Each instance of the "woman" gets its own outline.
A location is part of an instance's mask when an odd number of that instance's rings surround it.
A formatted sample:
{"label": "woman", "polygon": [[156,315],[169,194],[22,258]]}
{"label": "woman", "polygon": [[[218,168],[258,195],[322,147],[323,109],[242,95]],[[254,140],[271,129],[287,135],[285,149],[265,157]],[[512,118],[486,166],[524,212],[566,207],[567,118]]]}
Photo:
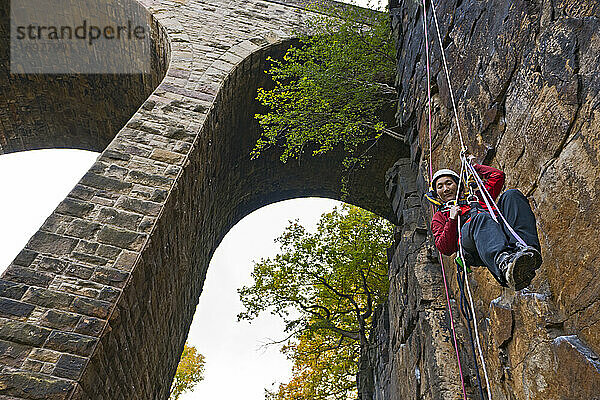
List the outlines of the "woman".
{"label": "woman", "polygon": [[[535,218],[527,199],[519,190],[513,189],[505,191],[498,200],[497,206],[515,232],[527,245],[522,245],[501,221],[494,221],[480,193],[475,193],[480,202],[454,204],[449,206],[444,206],[449,202],[456,199],[460,178],[453,170],[443,169],[436,172],[432,179],[432,187],[435,194],[443,204],[433,217],[431,226],[437,248],[443,255],[450,255],[458,250],[458,216],[461,215],[461,242],[467,263],[474,265],[485,265],[501,285],[516,290],[521,290],[530,284],[542,262]],[[490,166],[473,164],[473,167],[482,179],[486,188],[495,201],[505,182],[505,173]],[[470,156],[469,162],[473,162],[473,156]]]}

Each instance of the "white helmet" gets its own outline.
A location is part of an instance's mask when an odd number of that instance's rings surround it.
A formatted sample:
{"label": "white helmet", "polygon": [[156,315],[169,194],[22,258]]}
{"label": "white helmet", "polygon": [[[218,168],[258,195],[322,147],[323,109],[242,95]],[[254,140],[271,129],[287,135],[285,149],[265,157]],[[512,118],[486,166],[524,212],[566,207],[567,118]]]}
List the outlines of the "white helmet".
{"label": "white helmet", "polygon": [[431,184],[433,189],[435,189],[435,183],[437,179],[443,176],[449,176],[456,181],[457,185],[460,181],[460,178],[458,174],[452,170],[450,169],[441,169],[437,171],[436,171],[432,178]]}

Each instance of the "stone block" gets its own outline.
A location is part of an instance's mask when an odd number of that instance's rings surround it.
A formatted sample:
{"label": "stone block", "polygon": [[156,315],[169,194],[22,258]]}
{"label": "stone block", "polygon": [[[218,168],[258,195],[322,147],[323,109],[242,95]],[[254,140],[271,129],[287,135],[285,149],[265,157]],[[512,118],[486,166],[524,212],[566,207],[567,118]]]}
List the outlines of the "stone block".
{"label": "stone block", "polygon": [[68,354],[62,354],[53,372],[53,375],[63,378],[66,378],[76,380],[81,376],[87,360],[86,358],[76,356]]}
{"label": "stone block", "polygon": [[77,244],[77,240],[59,235],[42,231],[37,231],[27,244],[27,248],[43,253],[51,254],[55,256],[61,256],[69,254],[74,249]]}
{"label": "stone block", "polygon": [[58,233],[64,231],[65,227],[75,218],[73,217],[56,213],[53,213],[46,219],[41,228],[41,230],[46,231],[52,233]]}
{"label": "stone block", "polygon": [[55,366],[55,364],[43,363],[42,368],[40,371],[40,373],[48,375],[50,375],[53,373]]}
{"label": "stone block", "polygon": [[75,332],[85,335],[97,337],[99,336],[107,321],[101,319],[90,317],[82,317],[75,329]]}
{"label": "stone block", "polygon": [[99,256],[108,259],[112,261],[116,260],[123,250],[120,248],[112,246],[106,245],[100,245],[96,253]]}
{"label": "stone block", "polygon": [[164,150],[159,148],[155,148],[149,158],[156,160],[164,162],[170,164],[179,164],[184,160],[184,156],[178,153],[173,152]]}
{"label": "stone block", "polygon": [[60,290],[75,295],[96,298],[100,292],[103,286],[94,282],[90,281],[82,280],[78,280],[74,282],[63,282],[60,286]]}
{"label": "stone block", "polygon": [[63,273],[65,276],[74,277],[82,279],[89,279],[93,273],[94,268],[89,267],[79,264],[73,263],[69,263],[69,264]]}
{"label": "stone block", "polygon": [[113,164],[109,166],[107,171],[105,172],[105,176],[122,180],[124,179],[128,172],[128,169],[123,167],[118,166]]}
{"label": "stone block", "polygon": [[97,190],[84,186],[77,184],[72,190],[69,194],[69,197],[81,200],[86,201],[90,200],[94,195],[96,191]]}
{"label": "stone block", "polygon": [[28,267],[34,260],[38,254],[38,253],[30,250],[24,249],[17,256],[12,263],[21,266]]}
{"label": "stone block", "polygon": [[154,189],[149,199],[151,201],[160,203],[165,201],[167,197],[168,192],[167,190],[159,189]]}
{"label": "stone block", "polygon": [[131,271],[138,256],[138,253],[129,251],[124,251],[119,257],[113,265],[113,269],[114,268],[125,271]]}
{"label": "stone block", "polygon": [[[152,151],[150,149],[137,143],[125,142],[123,141],[119,143],[118,142],[111,145],[108,150],[112,151],[112,154],[119,153],[130,155],[135,155],[143,157],[148,157]],[[141,125],[139,121],[131,121],[127,126],[132,129],[138,129]]]}
{"label": "stone block", "polygon": [[42,256],[39,261],[36,265],[38,270],[40,270],[55,273],[60,273],[66,268],[67,262],[62,260],[50,257]]}
{"label": "stone block", "polygon": [[63,330],[64,331],[70,331],[74,329],[81,317],[80,315],[50,309],[44,314],[40,320],[41,324],[46,327]]}
{"label": "stone block", "polygon": [[42,288],[30,287],[23,297],[23,301],[40,306],[48,308],[67,309],[73,301],[74,296],[60,292]]}
{"label": "stone block", "polygon": [[96,265],[100,266],[105,265],[110,261],[108,259],[91,254],[80,252],[73,252],[71,255],[72,258],[78,261],[88,264]]}
{"label": "stone block", "polygon": [[84,240],[80,240],[78,244],[75,249],[75,251],[90,254],[94,254],[97,249],[99,246],[99,244],[92,241]]}
{"label": "stone block", "polygon": [[99,196],[94,196],[90,201],[96,204],[103,206],[110,207],[114,206],[115,202],[115,200],[112,200],[105,197]]}
{"label": "stone block", "polygon": [[26,323],[0,318],[0,339],[11,342],[33,346],[38,346],[42,345],[50,334],[51,330]]}
{"label": "stone block", "polygon": [[115,160],[128,161],[131,157],[132,156],[124,152],[112,149],[106,149],[102,155],[102,157],[104,157]]}
{"label": "stone block", "polygon": [[121,197],[116,203],[116,206],[124,210],[131,211],[141,214],[156,216],[160,211],[161,205],[158,203],[125,197]]}
{"label": "stone block", "polygon": [[43,363],[35,360],[31,360],[27,359],[28,360],[25,360],[21,368],[22,370],[34,372],[40,372],[43,366]]}
{"label": "stone block", "polygon": [[121,291],[112,287],[107,287],[103,288],[98,296],[98,299],[101,300],[111,302],[117,301],[116,300],[121,292]]}
{"label": "stone block", "polygon": [[20,367],[31,350],[30,346],[15,343],[2,340],[0,340],[0,363],[8,366],[17,368]]}
{"label": "stone block", "polygon": [[172,150],[183,155],[187,155],[190,151],[192,147],[192,145],[191,144],[186,142],[180,141],[179,143],[178,141]]}
{"label": "stone block", "polygon": [[139,250],[143,244],[146,238],[146,235],[135,232],[113,228],[109,226],[104,226],[98,235],[98,240],[99,242],[130,250]]}
{"label": "stone block", "polygon": [[0,279],[0,297],[11,298],[17,300],[21,299],[26,290],[27,290],[28,286]]}
{"label": "stone block", "polygon": [[97,282],[111,286],[120,287],[124,286],[129,274],[116,269],[98,267],[95,272],[91,278],[91,280]]}
{"label": "stone block", "polygon": [[138,227],[139,230],[146,233],[150,233],[151,230],[155,223],[156,219],[152,217],[145,217]]}
{"label": "stone block", "polygon": [[28,358],[40,361],[47,363],[56,363],[60,357],[61,353],[52,350],[40,348],[36,348],[31,351]]}
{"label": "stone block", "polygon": [[70,223],[66,230],[66,235],[77,237],[83,239],[89,240],[94,238],[95,234],[97,233],[101,226],[100,224],[80,219],[76,219]]}
{"label": "stone block", "polygon": [[76,298],[71,306],[71,310],[78,313],[88,316],[91,316],[106,319],[111,309],[111,304],[107,302],[83,297],[78,297],[80,298]]}
{"label": "stone block", "polygon": [[44,347],[52,350],[84,356],[88,356],[92,353],[94,346],[98,339],[96,338],[70,332],[54,331],[49,335]]}
{"label": "stone block", "polygon": [[86,217],[94,208],[93,204],[86,202],[73,199],[67,197],[67,198],[60,203],[56,210],[57,213],[82,218]]}
{"label": "stone block", "polygon": [[41,374],[22,371],[17,371],[13,372],[5,371],[0,376],[0,387],[3,394],[29,400],[66,400],[74,387],[74,382]]}
{"label": "stone block", "polygon": [[23,267],[19,267],[11,264],[5,272],[3,277],[5,280],[20,283],[25,283],[32,286],[47,287],[54,277],[51,274],[35,271],[31,269]]}
{"label": "stone block", "polygon": [[128,193],[132,186],[132,184],[117,179],[105,177],[104,176],[91,173],[87,172],[81,180],[80,183],[87,186],[104,190],[108,190],[112,191],[116,193]]}
{"label": "stone block", "polygon": [[153,187],[157,187],[170,188],[173,182],[173,179],[165,177],[161,175],[154,174],[150,174],[142,171],[132,170],[127,177],[127,181],[147,186]]}
{"label": "stone block", "polygon": [[96,218],[99,221],[103,223],[113,225],[124,228],[130,230],[135,230],[140,221],[142,220],[143,216],[139,214],[118,210],[111,208],[103,207],[99,212]]}
{"label": "stone block", "polygon": [[8,317],[13,318],[20,319],[24,320],[30,315],[35,306],[18,301],[17,301],[6,298],[0,297],[0,317]]}

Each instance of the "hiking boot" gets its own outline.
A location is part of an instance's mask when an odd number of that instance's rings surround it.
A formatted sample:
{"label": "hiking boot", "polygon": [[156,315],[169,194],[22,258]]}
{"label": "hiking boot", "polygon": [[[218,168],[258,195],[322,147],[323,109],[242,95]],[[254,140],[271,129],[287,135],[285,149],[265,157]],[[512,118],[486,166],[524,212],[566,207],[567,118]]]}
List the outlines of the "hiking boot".
{"label": "hiking boot", "polygon": [[531,254],[534,260],[534,269],[537,270],[541,265],[543,261],[542,262],[542,257],[540,253],[535,247],[529,246],[525,246],[519,245],[519,251],[520,251]]}
{"label": "hiking boot", "polygon": [[529,285],[535,276],[536,264],[533,252],[520,250],[513,253],[502,253],[498,258],[499,262],[498,265],[503,274],[507,285],[517,291],[521,290]]}

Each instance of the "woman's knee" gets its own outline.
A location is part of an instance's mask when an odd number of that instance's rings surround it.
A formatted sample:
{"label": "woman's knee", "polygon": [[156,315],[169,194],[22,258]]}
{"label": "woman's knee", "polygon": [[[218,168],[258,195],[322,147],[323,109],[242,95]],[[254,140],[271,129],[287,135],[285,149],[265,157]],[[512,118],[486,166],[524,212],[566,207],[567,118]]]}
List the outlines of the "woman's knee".
{"label": "woman's knee", "polygon": [[522,199],[526,199],[525,195],[518,189],[509,189],[504,192],[501,195],[498,201],[505,201],[515,199],[517,198]]}
{"label": "woman's knee", "polygon": [[490,213],[485,211],[482,211],[472,216],[471,221],[475,223],[476,224],[487,222],[488,220],[492,220],[493,222],[493,219]]}

